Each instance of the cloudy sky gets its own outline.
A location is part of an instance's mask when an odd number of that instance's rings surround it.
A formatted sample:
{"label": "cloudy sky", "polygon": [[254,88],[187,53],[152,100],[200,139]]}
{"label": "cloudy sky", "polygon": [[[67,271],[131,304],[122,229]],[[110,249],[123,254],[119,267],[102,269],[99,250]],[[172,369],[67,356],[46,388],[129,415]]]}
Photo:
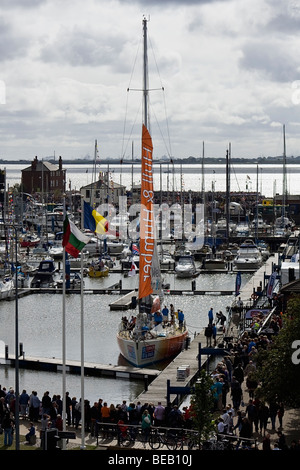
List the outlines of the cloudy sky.
{"label": "cloudy sky", "polygon": [[156,158],[166,155],[175,157],[202,156],[202,142],[207,156],[224,157],[230,141],[233,157],[249,157],[283,155],[283,124],[286,129],[286,155],[300,155],[300,3],[296,0],[85,0],[0,0],[0,159],[17,159],[60,155],[64,158],[80,158],[94,154],[94,142],[98,142],[99,158],[131,158],[132,147],[135,155],[139,155],[142,112],[142,63],[142,18],[148,18],[149,71],[151,130]]}

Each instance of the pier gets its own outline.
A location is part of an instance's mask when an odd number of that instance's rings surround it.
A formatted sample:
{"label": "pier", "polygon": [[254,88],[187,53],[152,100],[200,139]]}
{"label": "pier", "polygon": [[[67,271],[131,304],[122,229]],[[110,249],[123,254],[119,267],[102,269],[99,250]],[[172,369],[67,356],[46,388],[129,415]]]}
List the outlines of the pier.
{"label": "pier", "polygon": [[[189,394],[189,390],[197,380],[199,372],[199,364],[206,365],[210,356],[205,354],[199,358],[199,349],[201,344],[201,349],[206,348],[206,338],[203,331],[193,338],[188,347],[179,353],[167,367],[157,375],[157,376],[141,394],[136,398],[135,403],[139,401],[142,403],[153,403],[155,406],[159,401],[166,407],[168,399],[172,403],[176,403],[178,393],[184,396]],[[212,348],[216,357],[222,357],[224,354],[224,348]],[[178,369],[186,369],[186,374],[179,374]],[[218,346],[218,335],[220,341],[223,335],[217,332],[217,344]],[[168,397],[168,385],[169,383],[171,392]]]}
{"label": "pier", "polygon": [[260,289],[263,290],[264,286],[265,276],[270,276],[272,273],[274,264],[276,266],[278,262],[277,256],[273,255],[268,258],[268,259],[253,275],[246,285],[241,287],[240,294],[241,299],[245,304],[251,300],[252,296],[255,292],[257,293]]}
{"label": "pier", "polygon": [[[86,376],[130,379],[139,380],[153,380],[159,373],[157,369],[136,368],[132,366],[119,366],[110,364],[84,363],[84,375]],[[26,369],[53,372],[63,372],[63,366],[62,359],[57,358],[27,357],[24,354],[23,357],[19,357],[19,368]],[[81,362],[79,361],[67,360],[65,367],[67,373],[79,375],[81,374]],[[0,366],[15,367],[15,357],[12,355],[8,355],[4,358],[0,358]]]}
{"label": "pier", "polygon": [[[109,287],[102,289],[84,289],[83,291],[84,295],[121,295],[122,297],[109,304],[111,310],[126,310],[132,308],[132,298],[138,295],[137,291],[129,289],[118,289]],[[233,290],[197,290],[192,286],[190,290],[168,289],[164,291],[165,295],[208,295],[219,295],[226,296],[235,294]],[[18,288],[18,299],[28,295],[39,294],[44,294],[63,295],[63,288],[47,288]],[[66,294],[81,294],[81,288],[71,288],[66,290]],[[10,296],[1,300],[15,300],[15,292],[13,290]]]}
{"label": "pier", "polygon": [[123,296],[120,298],[109,304],[110,310],[125,310],[136,307],[134,305],[135,301],[136,303],[137,291],[134,290],[127,293]]}
{"label": "pier", "polygon": [[[195,382],[198,376],[199,370],[199,343],[202,349],[206,347],[206,338],[203,330],[191,341],[189,347],[184,350],[178,355],[174,359],[149,385],[147,389],[136,398],[135,402],[139,401],[143,403],[153,403],[156,405],[159,400],[165,406],[167,403],[168,394],[167,383],[175,391],[181,388],[188,390]],[[256,291],[261,285],[263,290],[265,276],[271,274],[273,266],[277,260],[275,256],[271,256],[254,275],[250,281],[241,288],[240,292],[240,296],[244,303],[250,302],[253,291]],[[238,331],[235,324],[227,325],[227,329],[232,337],[237,337]],[[178,379],[178,369],[188,365],[188,376]],[[217,331],[217,344],[224,341],[223,332]],[[171,403],[175,401],[177,397],[177,392],[169,395]],[[202,364],[208,361],[209,357],[204,355],[201,361]],[[219,348],[219,358],[223,355],[224,349]],[[215,353],[218,353],[218,348],[215,348]],[[183,396],[189,394],[183,392]]]}

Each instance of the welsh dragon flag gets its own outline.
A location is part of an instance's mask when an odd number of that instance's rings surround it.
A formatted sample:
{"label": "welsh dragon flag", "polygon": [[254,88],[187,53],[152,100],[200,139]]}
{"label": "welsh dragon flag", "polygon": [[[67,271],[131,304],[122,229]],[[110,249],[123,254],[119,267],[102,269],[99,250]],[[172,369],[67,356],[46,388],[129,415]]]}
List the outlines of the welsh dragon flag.
{"label": "welsh dragon flag", "polygon": [[62,243],[62,245],[65,249],[65,251],[75,258],[77,258],[79,254],[85,246],[89,241],[89,237],[81,232],[73,222],[66,216],[64,222],[64,228],[63,232],[64,232]]}

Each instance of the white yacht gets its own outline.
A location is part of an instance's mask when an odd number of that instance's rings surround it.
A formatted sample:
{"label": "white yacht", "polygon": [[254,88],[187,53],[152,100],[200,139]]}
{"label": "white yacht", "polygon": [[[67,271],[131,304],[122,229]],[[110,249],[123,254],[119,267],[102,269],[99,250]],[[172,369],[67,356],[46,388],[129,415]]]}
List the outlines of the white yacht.
{"label": "white yacht", "polygon": [[186,278],[193,277],[196,273],[196,268],[194,260],[192,256],[188,255],[185,255],[180,257],[175,267],[175,272],[179,278]]}
{"label": "white yacht", "polygon": [[233,261],[233,265],[235,270],[244,270],[255,271],[261,266],[263,261],[261,253],[259,249],[252,239],[246,239],[240,246],[237,255]]}
{"label": "white yacht", "polygon": [[244,222],[240,222],[236,225],[236,229],[235,230],[236,236],[240,237],[244,237],[249,236],[250,232],[250,230],[249,223],[245,221]]}

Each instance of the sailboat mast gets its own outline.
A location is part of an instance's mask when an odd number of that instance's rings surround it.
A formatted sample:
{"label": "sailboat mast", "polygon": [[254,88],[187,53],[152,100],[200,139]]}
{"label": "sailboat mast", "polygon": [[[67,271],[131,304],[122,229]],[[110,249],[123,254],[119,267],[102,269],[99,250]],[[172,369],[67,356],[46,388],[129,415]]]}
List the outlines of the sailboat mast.
{"label": "sailboat mast", "polygon": [[231,150],[231,143],[229,143],[229,148],[226,153],[226,229],[227,243],[229,243],[230,239],[230,228],[229,230],[230,224],[230,170]]}
{"label": "sailboat mast", "polygon": [[282,223],[284,223],[285,214],[286,196],[286,149],[285,130],[285,125],[283,125],[283,192],[282,211]]}
{"label": "sailboat mast", "polygon": [[143,20],[143,28],[144,46],[143,67],[143,94],[144,112],[144,116],[143,123],[148,130],[149,130],[149,121],[148,100],[148,92],[149,88],[148,83],[148,62],[147,41],[147,20],[145,17]]}
{"label": "sailboat mast", "polygon": [[202,151],[202,175],[201,186],[202,200],[203,205],[204,203],[205,188],[204,179],[204,161],[205,151],[204,142],[203,140]]}

